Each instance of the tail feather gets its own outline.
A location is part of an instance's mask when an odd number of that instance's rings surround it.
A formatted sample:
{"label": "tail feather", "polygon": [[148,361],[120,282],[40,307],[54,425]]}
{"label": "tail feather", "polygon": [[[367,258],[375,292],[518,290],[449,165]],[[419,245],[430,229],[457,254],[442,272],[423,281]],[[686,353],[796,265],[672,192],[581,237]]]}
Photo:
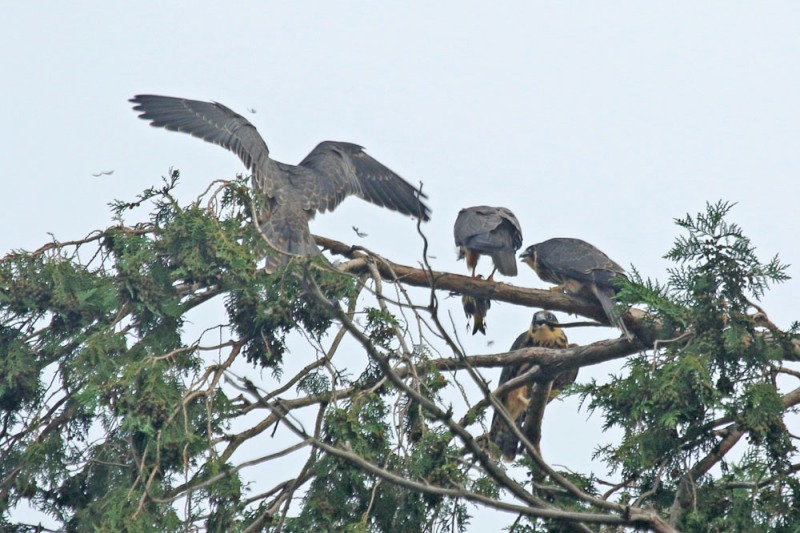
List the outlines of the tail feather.
{"label": "tail feather", "polygon": [[300,209],[294,210],[284,206],[278,206],[268,217],[259,221],[259,228],[271,247],[276,251],[276,255],[267,258],[267,271],[274,271],[277,267],[285,266],[295,256],[312,256],[321,254],[308,228],[308,215]]}
{"label": "tail feather", "polygon": [[[516,456],[519,445],[519,441],[510,428],[506,424],[504,420],[495,413],[492,422],[489,435],[489,439],[498,447],[503,457],[503,461],[512,462]],[[525,415],[524,411],[515,422],[518,426],[522,425]]]}
{"label": "tail feather", "polygon": [[593,283],[592,288],[594,294],[600,303],[610,323],[620,329],[628,340],[632,340],[632,335],[628,330],[620,314],[616,308],[613,301],[614,291],[612,287],[599,287]]}
{"label": "tail feather", "polygon": [[517,259],[513,251],[510,252],[506,251],[501,251],[491,255],[495,266],[500,273],[506,276],[515,276],[518,274],[517,265]]}
{"label": "tail feather", "polygon": [[488,299],[479,297],[475,297],[466,294],[462,296],[462,305],[466,316],[473,319],[474,323],[472,331],[472,335],[475,335],[479,331],[484,335],[486,335],[486,324],[485,317],[491,305],[491,301]]}
{"label": "tail feather", "polygon": [[486,335],[485,323],[484,316],[478,313],[474,314],[474,322],[472,331],[472,335],[474,335],[480,331],[484,335]]}
{"label": "tail feather", "polygon": [[532,387],[531,398],[531,402],[526,412],[521,415],[524,419],[524,433],[537,452],[541,453],[540,444],[542,432],[542,423],[546,406],[551,399],[551,395],[553,380],[543,383],[537,383]]}

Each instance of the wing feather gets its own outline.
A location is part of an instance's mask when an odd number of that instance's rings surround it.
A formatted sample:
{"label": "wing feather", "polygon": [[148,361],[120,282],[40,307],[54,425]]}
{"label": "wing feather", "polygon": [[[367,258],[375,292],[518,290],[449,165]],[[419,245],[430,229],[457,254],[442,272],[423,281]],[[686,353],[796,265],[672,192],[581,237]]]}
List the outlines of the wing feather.
{"label": "wing feather", "polygon": [[350,143],[327,141],[320,143],[299,165],[312,170],[316,173],[316,180],[307,186],[314,189],[315,204],[314,208],[322,212],[334,209],[348,195],[353,194],[376,205],[390,209],[407,215],[420,217],[424,220],[429,220],[430,210],[420,199],[428,197],[398,175],[364,152],[361,146]]}
{"label": "wing feather", "polygon": [[501,249],[509,249],[512,253],[522,245],[522,236],[518,221],[509,209],[486,206],[475,206],[460,210],[454,225],[454,238],[457,246],[465,246],[486,253]]}
{"label": "wing feather", "polygon": [[220,146],[236,154],[244,164],[246,168],[254,174],[257,187],[270,197],[274,196],[275,189],[274,176],[270,171],[269,149],[253,124],[245,118],[222,104],[218,103],[155,95],[137,95],[129,101],[135,104],[134,110],[139,111],[141,119],[149,121],[152,126],[164,128],[171,131],[183,132]]}
{"label": "wing feather", "polygon": [[556,273],[561,277],[569,278],[584,282],[590,282],[606,287],[612,287],[614,278],[625,275],[623,268],[611,259],[603,252],[589,243],[579,239],[567,238],[554,238],[535,245],[539,260],[546,269]]}
{"label": "wing feather", "polygon": [[[490,427],[489,438],[491,442],[498,446],[504,458],[509,461],[514,459],[518,446],[518,439],[505,421],[495,411]],[[503,366],[498,386],[503,384],[521,374],[529,369],[530,365],[525,363]],[[510,350],[515,350],[527,346],[530,338],[527,331],[519,335],[511,346]],[[523,412],[515,421],[518,425],[522,423],[524,419],[525,413]],[[507,398],[503,405],[506,405]]]}
{"label": "wing feather", "polygon": [[512,212],[505,207],[475,206],[461,209],[454,225],[454,235],[455,243],[460,249],[459,259],[463,256],[464,249],[469,249],[481,253],[491,255],[495,266],[504,275],[513,276],[517,275],[517,268],[515,252],[522,246],[522,235],[518,221]]}

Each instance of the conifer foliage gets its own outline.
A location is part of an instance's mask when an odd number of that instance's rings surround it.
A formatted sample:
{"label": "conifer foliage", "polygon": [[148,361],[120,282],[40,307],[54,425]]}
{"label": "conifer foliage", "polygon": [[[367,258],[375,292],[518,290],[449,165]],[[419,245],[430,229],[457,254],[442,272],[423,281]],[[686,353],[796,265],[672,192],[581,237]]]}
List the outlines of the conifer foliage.
{"label": "conifer foliage", "polygon": [[[574,297],[534,289],[494,290],[495,283],[430,270],[399,265],[364,250],[319,238],[341,261],[331,264],[319,258],[296,260],[272,274],[261,268],[270,250],[250,219],[255,209],[245,179],[213,183],[197,200],[184,205],[175,198],[179,174],[173,171],[161,186],[146,190],[134,201],[112,203],[114,223],[79,240],[51,242],[32,252],[11,252],[0,260],[0,528],[4,531],[374,531],[379,532],[466,531],[472,517],[488,508],[505,512],[503,526],[515,532],[598,531],[797,531],[800,520],[799,436],[788,421],[800,402],[797,326],[778,328],[758,302],[771,287],[789,278],[777,256],[763,264],[741,228],[729,221],[731,203],[709,204],[705,213],[676,219],[680,234],[666,257],[675,262],[666,281],[647,280],[635,272],[619,295],[636,340],[617,338],[563,350],[530,348],[511,353],[465,354],[440,303],[449,291],[508,302],[528,317],[534,307],[569,311],[603,321],[602,308]],[[488,376],[511,358],[536,363],[515,386],[563,371],[615,359],[624,360],[624,369],[607,382],[580,381],[564,393],[577,395],[609,427],[622,428],[621,440],[596,448],[607,468],[587,472],[574,465],[551,466],[523,431],[517,431],[525,449],[514,468],[502,463],[485,437],[487,422],[511,386],[494,389]]]}

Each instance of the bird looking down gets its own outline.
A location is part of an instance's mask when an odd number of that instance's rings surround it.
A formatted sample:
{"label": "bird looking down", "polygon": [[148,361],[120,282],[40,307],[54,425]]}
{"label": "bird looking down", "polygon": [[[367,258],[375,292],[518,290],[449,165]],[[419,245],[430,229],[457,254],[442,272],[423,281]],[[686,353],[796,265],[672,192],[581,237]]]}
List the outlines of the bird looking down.
{"label": "bird looking down", "polygon": [[[558,318],[551,311],[541,310],[533,315],[529,329],[518,336],[510,348],[511,351],[528,347],[567,348],[568,342],[566,335],[558,325]],[[547,387],[543,396],[545,406],[555,395],[551,391],[559,391],[569,384],[574,382],[578,373],[577,369],[572,371],[562,373],[546,383],[538,383],[522,386],[509,392],[502,402],[510,416],[521,429],[535,388]],[[519,440],[503,419],[495,413],[491,422],[489,437],[491,441],[497,445],[506,461],[512,461],[517,453]],[[503,367],[498,386],[528,371],[532,367],[532,363],[520,363]],[[544,405],[538,407],[543,411]],[[540,417],[538,423],[542,423]]]}
{"label": "bird looking down", "polygon": [[263,197],[257,217],[260,229],[270,246],[279,252],[277,263],[284,266],[293,256],[320,255],[307,223],[318,212],[333,211],[348,195],[354,195],[374,204],[428,221],[431,211],[420,199],[428,197],[378,161],[366,154],[361,146],[347,142],[325,141],[319,144],[296,166],[270,159],[267,145],[254,126],[248,120],[222,104],[155,95],[138,95],[131,99],[140,118],[149,121],[152,126],[190,134],[234,152],[253,175],[253,189]]}
{"label": "bird looking down", "polygon": [[568,238],[554,238],[528,247],[520,256],[523,262],[530,266],[543,281],[559,284],[551,290],[584,297],[595,298],[601,305],[610,323],[620,329],[629,341],[633,339],[620,315],[614,306],[613,299],[617,292],[616,281],[620,279],[627,279],[624,270],[604,253],[592,245],[580,239]]}
{"label": "bird looking down", "polygon": [[507,276],[517,276],[517,267],[515,254],[522,244],[522,232],[516,216],[508,209],[503,207],[476,206],[461,209],[454,224],[454,233],[455,243],[459,250],[458,259],[466,258],[467,267],[471,270],[472,277],[476,277],[475,272],[479,258],[483,254],[488,255],[492,258],[494,267],[488,278],[491,282],[496,271]]}

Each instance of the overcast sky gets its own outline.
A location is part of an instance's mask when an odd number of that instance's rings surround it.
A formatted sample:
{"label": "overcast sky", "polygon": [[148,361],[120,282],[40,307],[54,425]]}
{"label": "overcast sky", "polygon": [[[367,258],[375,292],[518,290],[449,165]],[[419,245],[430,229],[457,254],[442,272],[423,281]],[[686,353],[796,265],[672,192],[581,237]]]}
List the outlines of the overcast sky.
{"label": "overcast sky", "polygon": [[[219,101],[243,114],[256,125],[276,160],[297,164],[320,140],[354,141],[412,183],[423,183],[434,215],[426,228],[435,268],[465,273],[465,266],[456,262],[451,226],[460,207],[483,204],[507,206],[518,215],[526,246],[556,236],[582,238],[594,244],[624,266],[635,265],[644,275],[664,279],[667,263],[661,258],[679,232],[672,218],[704,210],[706,201],[738,201],[730,219],[742,225],[765,260],[778,252],[794,278],[767,296],[763,303],[772,320],[785,327],[799,317],[794,308],[800,296],[799,199],[800,190],[800,4],[787,2],[501,2],[404,2],[146,2],[6,2],[0,9],[0,115],[4,120],[0,156],[4,188],[0,252],[40,247],[51,233],[66,241],[110,224],[109,201],[132,198],[174,167],[182,171],[181,197],[194,198],[212,181],[245,171],[235,155],[189,136],[153,129],[137,118],[126,99],[141,92]],[[416,263],[422,249],[412,220],[352,198],[332,214],[320,215],[311,231],[372,249],[400,263]],[[473,353],[505,349],[528,323],[531,313],[497,304],[488,317],[488,336],[464,340]],[[546,287],[524,265],[513,284]],[[602,365],[581,375],[601,377],[613,370]],[[573,339],[584,343],[599,334],[575,331]],[[593,416],[586,427],[599,427],[599,417]],[[91,174],[109,170],[114,174],[95,178]],[[369,235],[356,237],[352,225]]]}

